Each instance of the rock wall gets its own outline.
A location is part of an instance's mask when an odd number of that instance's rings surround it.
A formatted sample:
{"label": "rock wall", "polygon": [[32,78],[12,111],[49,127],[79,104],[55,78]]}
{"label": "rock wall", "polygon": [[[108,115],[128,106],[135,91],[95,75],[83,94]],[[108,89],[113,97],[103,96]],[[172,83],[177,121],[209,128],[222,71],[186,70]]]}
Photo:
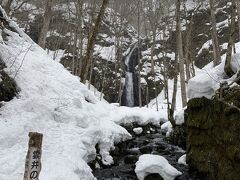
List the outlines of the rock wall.
{"label": "rock wall", "polygon": [[5,65],[1,59],[0,60],[0,107],[2,106],[2,102],[5,101],[5,102],[9,101],[14,98],[17,94],[17,86],[14,80],[7,75],[4,70],[5,66]]}
{"label": "rock wall", "polygon": [[[239,180],[240,178],[239,172],[240,168],[240,111],[221,102],[215,99],[211,100],[204,98],[190,100],[186,112],[188,114],[185,120],[187,125],[187,161],[191,169],[199,172],[204,180]],[[224,100],[229,102],[235,105],[239,105],[240,99],[240,91],[238,90],[233,93]]]}

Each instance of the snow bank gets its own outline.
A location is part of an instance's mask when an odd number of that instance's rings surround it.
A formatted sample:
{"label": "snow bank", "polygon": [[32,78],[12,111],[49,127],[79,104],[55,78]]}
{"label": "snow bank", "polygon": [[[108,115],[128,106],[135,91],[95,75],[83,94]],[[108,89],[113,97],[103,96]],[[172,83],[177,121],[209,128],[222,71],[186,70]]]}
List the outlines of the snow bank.
{"label": "snow bank", "polygon": [[[232,81],[236,78],[236,74],[231,78],[227,77],[224,71],[225,60],[223,60],[222,59],[222,63],[215,67],[213,67],[213,63],[211,63],[207,65],[201,70],[200,69],[196,76],[189,80],[188,85],[188,93],[189,99],[205,97],[211,99],[215,92],[220,87],[220,83],[226,81],[230,82]],[[233,55],[231,65],[232,66],[232,70],[236,73],[239,71],[240,67],[240,53]],[[225,59],[225,55],[221,58]]]}
{"label": "snow bank", "polygon": [[158,155],[146,154],[145,154],[140,156],[138,161],[136,162],[136,166],[135,171],[139,180],[144,180],[144,179],[148,174],[157,173],[165,180],[174,180],[175,178],[176,177],[182,175],[182,173],[168,163],[168,161],[163,157]]}
{"label": "snow bank", "polygon": [[108,151],[114,147],[114,143],[131,138],[131,135],[116,123],[137,122],[142,124],[151,122],[155,124],[160,122],[159,114],[151,110],[143,108],[119,108],[104,102],[100,102],[93,92],[89,91],[85,85],[81,84],[79,78],[72,75],[60,64],[52,59],[46,52],[33,42],[14,22],[10,21],[10,25],[15,32],[5,29],[3,30],[7,35],[7,41],[0,43],[0,58],[7,64],[6,72],[16,81],[20,91],[17,97],[3,106],[0,110],[0,180],[20,180],[23,176],[24,170],[25,156],[27,152],[28,132],[35,131],[43,133],[43,145],[42,168],[40,179],[49,180],[64,180],[69,179],[74,180],[85,179],[83,180],[94,179],[87,162],[95,159],[96,153],[95,146],[98,142],[100,148],[100,152],[104,164],[113,164],[113,160]]}

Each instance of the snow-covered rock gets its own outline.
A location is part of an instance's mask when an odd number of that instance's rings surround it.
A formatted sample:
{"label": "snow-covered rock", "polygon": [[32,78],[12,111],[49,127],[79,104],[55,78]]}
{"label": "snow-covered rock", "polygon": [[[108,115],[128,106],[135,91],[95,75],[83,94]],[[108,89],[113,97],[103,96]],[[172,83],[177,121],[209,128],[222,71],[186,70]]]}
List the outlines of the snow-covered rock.
{"label": "snow-covered rock", "polygon": [[145,154],[140,156],[138,161],[136,162],[136,166],[135,171],[139,180],[144,180],[144,179],[148,174],[157,173],[165,180],[173,180],[178,176],[182,175],[182,173],[168,163],[168,162],[164,157],[157,155],[147,154]]}
{"label": "snow-covered rock", "polygon": [[178,160],[178,164],[181,164],[187,166],[186,159],[186,154],[182,155]]}
{"label": "snow-covered rock", "polygon": [[199,72],[196,76],[189,80],[188,85],[188,95],[189,99],[201,97],[203,97],[203,96],[210,99],[214,94],[217,89],[219,88],[219,84],[222,79],[223,79],[224,75],[224,70],[223,72],[224,64],[222,63],[214,68],[212,63],[210,63],[200,71]]}
{"label": "snow-covered rock", "polygon": [[165,123],[161,125],[161,130],[166,133],[166,137],[169,137],[171,132],[173,131],[172,125],[170,121],[169,121],[165,122]]}
{"label": "snow-covered rock", "polygon": [[[188,95],[189,99],[196,98],[207,97],[205,98],[211,99],[217,89],[219,89],[221,83],[225,81],[229,82],[233,81],[236,77],[236,74],[232,77],[228,78],[224,71],[225,59],[226,54],[222,57],[222,61],[218,66],[214,67],[212,62],[205,66],[203,69],[199,70],[196,76],[189,80],[188,85]],[[233,69],[234,73],[237,73],[240,69],[240,53],[233,55],[231,63],[232,71]],[[239,43],[236,43],[237,47],[240,47]]]}
{"label": "snow-covered rock", "polygon": [[142,133],[143,131],[144,130],[140,127],[136,128],[135,129],[134,127],[133,132],[138,135]]}

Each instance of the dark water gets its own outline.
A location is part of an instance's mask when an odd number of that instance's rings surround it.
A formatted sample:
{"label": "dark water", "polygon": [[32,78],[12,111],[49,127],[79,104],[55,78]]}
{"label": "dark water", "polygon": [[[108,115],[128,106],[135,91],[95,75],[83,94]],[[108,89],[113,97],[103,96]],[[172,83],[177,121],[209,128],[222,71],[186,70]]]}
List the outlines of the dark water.
{"label": "dark water", "polygon": [[[197,179],[194,174],[190,173],[188,167],[177,163],[179,158],[180,157],[185,154],[185,151],[179,147],[172,145],[167,142],[165,137],[160,130],[154,127],[149,127],[148,129],[144,128],[144,132],[140,135],[136,135],[128,129],[131,134],[132,134],[133,138],[125,142],[116,145],[116,149],[110,154],[113,156],[115,164],[107,167],[100,164],[100,168],[95,168],[97,160],[89,165],[92,167],[94,176],[99,180],[135,180],[137,179],[136,175],[134,171],[135,167],[135,163],[137,162],[139,156],[143,154],[155,154],[160,155],[164,157],[168,160],[170,164],[183,173],[183,175],[175,179],[180,180],[193,180]],[[152,180],[157,180],[162,178],[154,174],[145,179]]]}

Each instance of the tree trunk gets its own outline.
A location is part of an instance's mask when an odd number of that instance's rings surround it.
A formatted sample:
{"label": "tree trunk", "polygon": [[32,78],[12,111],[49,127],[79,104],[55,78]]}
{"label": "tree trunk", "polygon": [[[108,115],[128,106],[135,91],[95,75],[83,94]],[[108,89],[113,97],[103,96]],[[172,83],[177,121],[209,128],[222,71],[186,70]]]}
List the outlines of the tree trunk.
{"label": "tree trunk", "polygon": [[45,6],[45,10],[43,19],[43,23],[41,31],[39,37],[38,42],[39,46],[40,46],[44,49],[45,49],[46,43],[46,39],[49,28],[50,23],[52,15],[52,0],[46,0],[45,3],[46,3]]}
{"label": "tree trunk", "polygon": [[154,69],[155,64],[154,61],[154,53],[156,41],[156,29],[153,29],[152,36],[153,42],[151,48],[151,74],[154,75],[155,74]]}
{"label": "tree trunk", "polygon": [[191,52],[190,53],[191,49],[190,51],[191,44],[191,40],[193,21],[193,16],[191,13],[191,16],[189,24],[188,25],[186,21],[186,25],[187,29],[186,31],[187,35],[186,36],[186,48],[185,53],[186,69],[186,76],[188,82],[191,77],[190,71],[191,55],[190,56]]}
{"label": "tree trunk", "polygon": [[77,68],[77,72],[76,72],[80,77],[82,64],[83,50],[83,27],[82,29],[83,21],[83,0],[77,0],[76,4],[77,20],[79,36],[79,44],[77,56],[78,60]]}
{"label": "tree trunk", "polygon": [[3,7],[5,11],[9,16],[9,14],[11,11],[11,6],[13,2],[13,0],[7,0],[6,3],[6,5],[5,3]]}
{"label": "tree trunk", "polygon": [[100,24],[104,15],[105,10],[107,5],[109,1],[110,0],[103,0],[102,3],[102,5],[100,11],[96,20],[95,23],[92,34],[89,41],[86,52],[86,56],[85,57],[82,65],[81,76],[80,75],[82,82],[85,82],[87,78],[89,69],[91,64],[91,56],[93,55],[94,47],[96,39],[100,26]]}
{"label": "tree trunk", "polygon": [[186,87],[185,80],[184,63],[183,49],[182,40],[181,26],[180,19],[180,10],[181,2],[180,0],[176,0],[176,24],[177,42],[177,50],[179,57],[179,65],[180,77],[181,89],[182,105],[184,108],[187,104],[187,100]]}
{"label": "tree trunk", "polygon": [[239,30],[238,34],[239,38],[238,36],[240,42],[240,1],[238,0],[236,1],[237,5],[237,10],[238,22],[238,26]]}
{"label": "tree trunk", "polygon": [[174,118],[174,113],[176,106],[176,102],[177,88],[178,76],[179,70],[177,60],[178,62],[178,55],[176,50],[175,59],[175,66],[176,70],[175,68],[174,81],[173,92],[172,97],[171,108],[168,109],[168,116],[169,120],[171,123],[173,127],[173,129],[176,125]]}
{"label": "tree trunk", "polygon": [[220,48],[219,46],[217,30],[215,14],[215,8],[214,4],[215,6],[214,0],[209,0],[209,3],[211,12],[211,16],[212,32],[212,41],[214,57],[214,62],[213,60],[214,66],[215,66],[219,64],[220,64],[221,60]]}
{"label": "tree trunk", "polygon": [[140,49],[140,4],[138,3],[140,3],[138,0],[137,11],[138,17],[136,18],[138,18],[137,22],[138,26],[138,50],[137,48],[138,52],[138,91],[139,105],[140,109],[142,106],[142,99],[141,84],[141,76],[140,71],[141,73],[140,56],[140,52],[141,54]]}
{"label": "tree trunk", "polygon": [[232,53],[233,48],[234,44],[235,34],[235,27],[236,23],[235,25],[236,8],[236,4],[235,0],[233,0],[232,3],[231,17],[230,34],[229,38],[228,47],[226,55],[226,59],[224,69],[225,73],[229,76],[227,77],[231,77],[235,74],[234,73],[231,67]]}

